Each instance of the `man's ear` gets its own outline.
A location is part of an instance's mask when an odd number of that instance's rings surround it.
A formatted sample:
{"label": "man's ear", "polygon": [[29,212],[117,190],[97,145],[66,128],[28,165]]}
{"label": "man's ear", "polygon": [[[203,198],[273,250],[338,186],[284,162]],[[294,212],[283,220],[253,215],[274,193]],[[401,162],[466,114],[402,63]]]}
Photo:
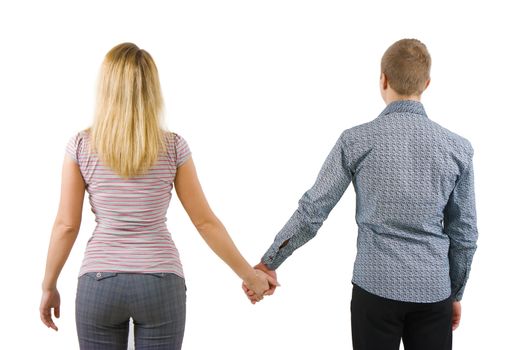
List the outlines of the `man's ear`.
{"label": "man's ear", "polygon": [[388,79],[384,73],[381,73],[380,82],[381,80],[381,86],[383,90],[386,90],[388,87]]}
{"label": "man's ear", "polygon": [[426,81],[425,88],[425,89],[428,88],[429,85],[431,80],[430,78]]}

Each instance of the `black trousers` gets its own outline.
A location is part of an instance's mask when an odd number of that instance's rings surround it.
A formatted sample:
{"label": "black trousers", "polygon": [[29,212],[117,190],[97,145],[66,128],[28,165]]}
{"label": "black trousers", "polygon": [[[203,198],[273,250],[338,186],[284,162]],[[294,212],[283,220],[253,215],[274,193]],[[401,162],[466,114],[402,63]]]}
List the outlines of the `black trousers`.
{"label": "black trousers", "polygon": [[405,350],[452,350],[452,298],[434,303],[414,303],[397,301],[380,297],[370,293],[354,284],[351,303],[351,314],[353,350],[398,350],[402,338]]}

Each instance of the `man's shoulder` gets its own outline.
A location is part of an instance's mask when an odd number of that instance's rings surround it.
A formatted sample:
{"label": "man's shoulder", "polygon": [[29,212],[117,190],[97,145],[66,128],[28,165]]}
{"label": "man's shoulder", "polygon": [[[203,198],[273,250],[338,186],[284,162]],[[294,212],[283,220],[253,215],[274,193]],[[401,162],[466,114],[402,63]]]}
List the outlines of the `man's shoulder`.
{"label": "man's shoulder", "polygon": [[352,141],[354,142],[360,139],[365,138],[369,135],[378,132],[374,126],[374,120],[359,124],[346,129],[341,133],[341,137],[343,141],[348,142]]}
{"label": "man's shoulder", "polygon": [[474,150],[470,141],[465,137],[457,133],[452,131],[438,123],[434,121],[430,121],[434,128],[440,131],[450,146],[458,150],[466,153],[469,155],[473,154]]}
{"label": "man's shoulder", "polygon": [[[382,123],[380,118],[376,118],[372,120],[346,129],[341,133],[341,138],[345,143],[349,144],[380,137],[393,126]],[[469,140],[465,137],[444,127],[433,120],[427,119],[428,121],[427,127],[431,128],[433,134],[438,134],[440,139],[447,145],[457,151],[471,155],[473,154],[474,150]]]}

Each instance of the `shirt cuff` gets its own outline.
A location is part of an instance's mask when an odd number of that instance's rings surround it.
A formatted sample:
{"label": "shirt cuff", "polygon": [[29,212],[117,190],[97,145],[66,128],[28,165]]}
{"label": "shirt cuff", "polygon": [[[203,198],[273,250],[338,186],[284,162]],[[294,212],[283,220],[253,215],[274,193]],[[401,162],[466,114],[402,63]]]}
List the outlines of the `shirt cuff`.
{"label": "shirt cuff", "polygon": [[270,270],[275,270],[285,261],[286,257],[282,256],[284,255],[279,254],[279,250],[272,245],[268,250],[263,256],[261,260],[261,262],[265,264]]}

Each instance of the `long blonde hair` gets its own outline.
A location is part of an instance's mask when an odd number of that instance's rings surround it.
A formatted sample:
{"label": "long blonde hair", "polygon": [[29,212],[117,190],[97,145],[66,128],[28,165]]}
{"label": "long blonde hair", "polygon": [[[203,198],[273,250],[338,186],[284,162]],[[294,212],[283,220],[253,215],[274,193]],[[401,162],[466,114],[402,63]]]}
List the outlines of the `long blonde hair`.
{"label": "long blonde hair", "polygon": [[92,149],[104,163],[122,177],[127,178],[143,174],[154,165],[159,154],[166,151],[163,122],[163,101],[157,68],[150,54],[132,43],[122,43],[111,49],[106,55],[100,71],[98,90],[94,122],[89,131]]}

